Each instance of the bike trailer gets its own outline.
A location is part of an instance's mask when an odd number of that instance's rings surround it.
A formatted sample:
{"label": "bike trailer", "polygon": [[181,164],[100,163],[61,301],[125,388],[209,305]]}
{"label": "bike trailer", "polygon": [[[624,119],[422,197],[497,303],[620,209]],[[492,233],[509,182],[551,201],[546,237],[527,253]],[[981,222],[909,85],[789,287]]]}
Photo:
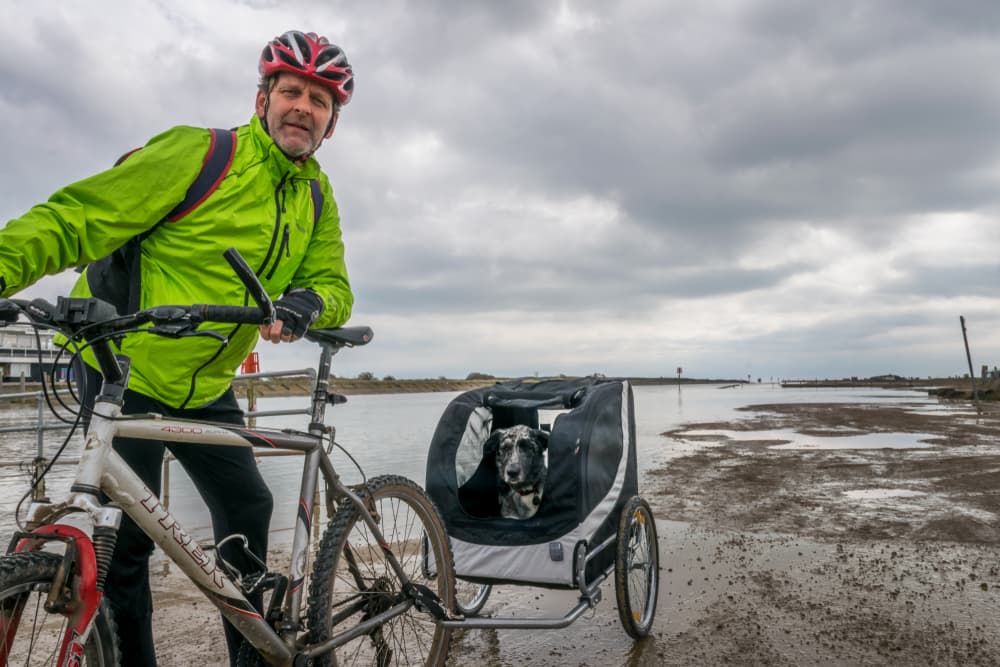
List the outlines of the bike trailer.
{"label": "bike trailer", "polygon": [[[554,588],[575,587],[594,580],[615,562],[614,543],[623,506],[638,492],[633,395],[630,384],[623,379],[587,378],[535,381],[528,379],[505,382],[460,394],[448,405],[437,425],[428,454],[426,489],[443,516],[452,543],[456,575],[470,581],[493,584],[516,583]],[[498,474],[495,456],[483,456],[483,446],[491,432],[518,424],[548,430],[547,473],[542,500],[535,515],[527,519],[502,518],[499,513]],[[585,582],[578,582],[577,570],[583,565]]]}

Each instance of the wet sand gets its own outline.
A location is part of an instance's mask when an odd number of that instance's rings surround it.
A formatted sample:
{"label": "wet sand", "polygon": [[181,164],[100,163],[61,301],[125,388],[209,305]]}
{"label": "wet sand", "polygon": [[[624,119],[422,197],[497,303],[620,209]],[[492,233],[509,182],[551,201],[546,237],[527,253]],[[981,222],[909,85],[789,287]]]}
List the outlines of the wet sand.
{"label": "wet sand", "polygon": [[[689,424],[664,436],[663,449],[688,446],[692,451],[647,474],[639,485],[658,519],[661,571],[657,618],[650,638],[634,644],[618,622],[613,585],[605,582],[601,604],[564,630],[476,630],[455,634],[449,665],[778,665],[1000,665],[1000,529],[1000,406],[988,403],[982,412],[947,413],[873,404],[749,406],[743,418],[720,424]],[[221,634],[214,611],[172,573],[156,578],[158,644],[162,665],[224,664]],[[775,449],[782,441],[759,436],[788,428],[813,436],[814,441],[853,434],[910,433],[925,441],[910,449]],[[496,590],[485,610],[498,615],[561,615],[576,602],[573,593],[511,587]],[[184,645],[196,632],[217,640]]]}

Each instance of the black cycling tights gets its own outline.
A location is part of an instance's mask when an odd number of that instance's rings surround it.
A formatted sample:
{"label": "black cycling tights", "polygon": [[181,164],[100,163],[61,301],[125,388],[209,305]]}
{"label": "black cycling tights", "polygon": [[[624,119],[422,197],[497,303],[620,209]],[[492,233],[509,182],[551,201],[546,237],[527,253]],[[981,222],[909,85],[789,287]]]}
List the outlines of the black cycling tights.
{"label": "black cycling tights", "polygon": [[[262,560],[266,560],[269,524],[273,505],[273,498],[257,467],[252,450],[247,448],[115,438],[114,448],[155,494],[160,495],[163,448],[168,448],[190,477],[209,510],[216,543],[233,534],[246,535],[251,551]],[[149,560],[154,548],[153,543],[126,514],[123,519],[105,589],[117,626],[124,664],[146,667],[156,666],[152,627],[152,599],[149,582]],[[243,415],[231,388],[213,403],[194,409],[175,409],[129,389],[125,392],[123,412],[127,414],[154,412],[166,416],[244,425]],[[223,558],[247,574],[258,569],[243,552],[242,544],[235,540],[223,547]],[[93,406],[100,379],[97,372],[87,366],[84,374],[87,380],[81,390],[84,406]],[[225,630],[231,665],[235,663],[242,636],[226,621]],[[249,599],[261,611],[262,597],[259,593]]]}

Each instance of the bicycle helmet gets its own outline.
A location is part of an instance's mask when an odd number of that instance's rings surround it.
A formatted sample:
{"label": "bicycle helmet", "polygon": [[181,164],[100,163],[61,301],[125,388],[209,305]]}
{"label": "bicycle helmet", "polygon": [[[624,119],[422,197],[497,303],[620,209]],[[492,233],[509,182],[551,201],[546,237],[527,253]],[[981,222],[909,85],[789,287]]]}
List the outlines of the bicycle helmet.
{"label": "bicycle helmet", "polygon": [[263,50],[259,63],[259,72],[263,82],[279,72],[291,72],[305,77],[320,84],[329,89],[340,106],[346,105],[352,97],[354,84],[353,71],[342,49],[331,43],[324,37],[312,32],[289,31],[270,41]]}

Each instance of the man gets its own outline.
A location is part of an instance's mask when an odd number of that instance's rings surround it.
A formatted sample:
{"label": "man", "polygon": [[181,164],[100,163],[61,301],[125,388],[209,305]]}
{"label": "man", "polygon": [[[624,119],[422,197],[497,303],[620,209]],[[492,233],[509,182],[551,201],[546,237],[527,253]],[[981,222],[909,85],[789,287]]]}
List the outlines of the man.
{"label": "man", "polygon": [[[251,123],[235,130],[235,147],[229,167],[212,193],[179,218],[169,217],[202,171],[214,135],[205,129],[178,126],[154,138],[115,167],[64,188],[0,230],[0,295],[9,296],[46,275],[89,263],[73,290],[74,296],[109,295],[134,280],[132,297],[140,309],[160,304],[208,303],[246,305],[247,291],[221,256],[226,247],[237,247],[275,301],[277,322],[259,328],[260,337],[273,343],[297,340],[310,326],[335,327],[349,319],[353,300],[345,266],[338,211],[329,182],[312,155],[333,132],[342,106],[351,101],[354,73],[341,49],[313,33],[290,31],[266,44],[259,62],[260,82]],[[243,418],[230,385],[237,368],[255,344],[258,333],[248,326],[203,324],[227,337],[228,345],[206,335],[174,339],[138,334],[125,336],[120,348],[133,359],[124,406],[125,413],[156,412],[172,416],[243,424]],[[116,439],[115,448],[157,494],[165,445],[183,465],[209,507],[216,541],[233,534],[245,535],[255,556],[265,559],[272,499],[249,449]],[[118,626],[123,658],[128,665],[156,665],[147,564],[154,544],[125,516],[105,589]],[[103,259],[127,242],[136,243],[138,276],[115,274]],[[257,569],[241,548],[230,542],[221,555],[245,574]],[[92,406],[98,383],[96,371],[88,367],[82,388],[84,406]],[[226,633],[232,663],[242,639],[227,622]],[[260,593],[252,602],[261,607]]]}

